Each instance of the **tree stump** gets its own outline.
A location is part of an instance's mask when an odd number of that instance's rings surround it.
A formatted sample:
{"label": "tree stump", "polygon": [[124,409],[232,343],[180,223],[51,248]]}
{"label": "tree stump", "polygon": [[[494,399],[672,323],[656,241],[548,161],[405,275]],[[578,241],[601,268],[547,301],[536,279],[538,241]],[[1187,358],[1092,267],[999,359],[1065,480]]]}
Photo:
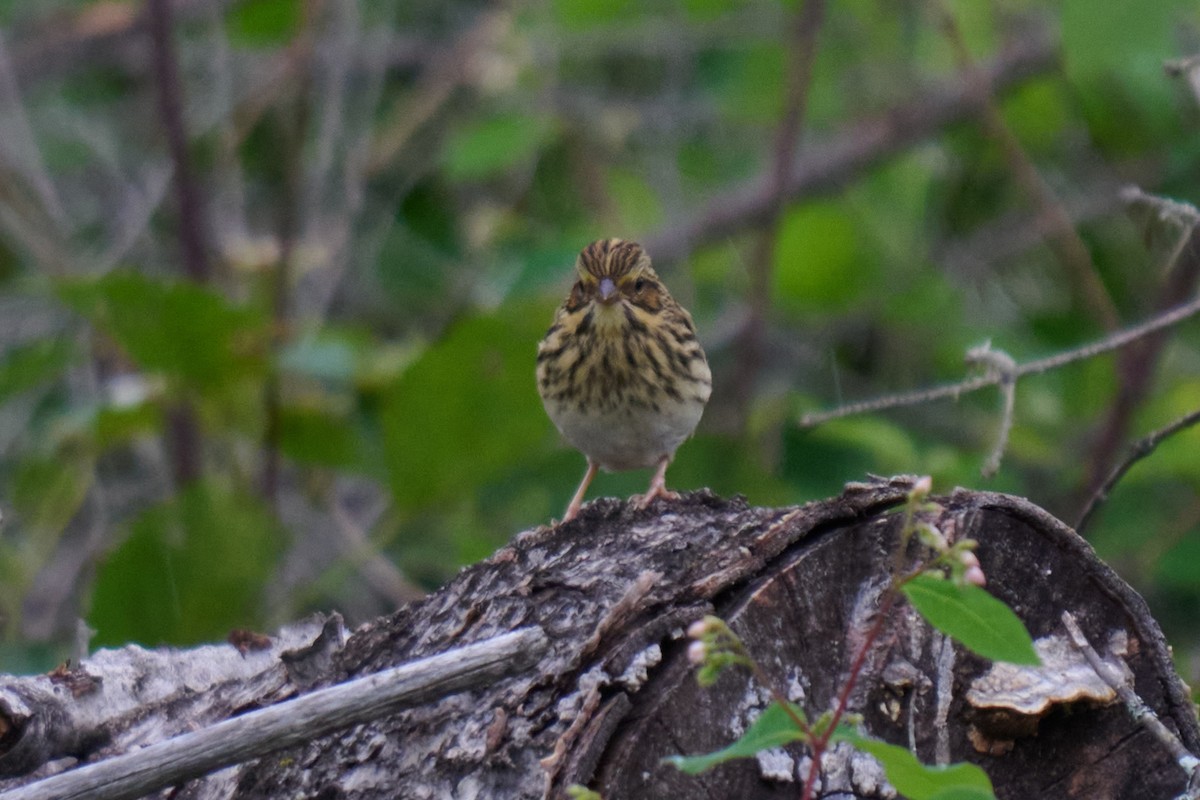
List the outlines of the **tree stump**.
{"label": "tree stump", "polygon": [[[727,619],[778,688],[815,717],[832,706],[886,589],[899,526],[895,510],[913,485],[909,478],[850,485],[840,497],[791,508],[754,508],[701,491],[642,511],[610,498],[593,502],[572,523],[528,531],[424,600],[360,628],[292,688],[295,694],[528,626],[541,626],[551,644],[535,666],[483,688],[454,695],[175,787],[171,798],[558,798],[571,783],[589,784],[608,800],[667,798],[798,798],[808,762],[802,746],[789,746],[690,777],[661,762],[668,755],[713,751],[732,743],[770,699],[744,670],[728,669],[713,688],[698,688],[685,654],[687,624],[709,612]],[[906,604],[895,605],[882,635],[873,644],[849,704],[869,734],[912,749],[927,763],[970,760],[986,769],[1001,800],[1052,798],[1167,800],[1182,792],[1187,778],[1160,741],[1147,733],[1066,646],[1061,613],[1070,610],[1093,645],[1116,665],[1128,665],[1134,690],[1193,753],[1200,750],[1200,728],[1162,636],[1141,599],[1068,527],[1022,499],[960,489],[939,501],[938,527],[949,535],[976,539],[989,590],[1020,615],[1047,660],[1066,659],[1060,675],[1037,681],[979,658],[929,628]],[[876,761],[843,745],[826,754],[820,797],[895,798]],[[276,679],[269,700],[284,696]],[[105,754],[121,747],[110,737]]]}

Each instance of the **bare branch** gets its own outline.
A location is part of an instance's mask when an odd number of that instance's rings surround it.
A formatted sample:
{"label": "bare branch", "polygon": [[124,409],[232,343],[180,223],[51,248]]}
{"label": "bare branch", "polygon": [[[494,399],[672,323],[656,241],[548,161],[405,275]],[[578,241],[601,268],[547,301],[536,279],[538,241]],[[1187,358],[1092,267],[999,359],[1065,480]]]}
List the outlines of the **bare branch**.
{"label": "bare branch", "polygon": [[1075,647],[1082,653],[1098,676],[1114,690],[1124,703],[1134,719],[1164,745],[1189,777],[1188,788],[1179,800],[1197,800],[1200,796],[1200,758],[1189,752],[1177,736],[1168,729],[1153,710],[1139,697],[1130,685],[1127,676],[1119,674],[1113,665],[1104,660],[1091,645],[1072,614],[1068,611],[1063,611],[1061,618]]}
{"label": "bare branch", "polygon": [[176,191],[179,208],[179,231],[183,254],[183,268],[192,280],[205,284],[210,278],[210,268],[205,239],[206,234],[205,215],[201,196],[191,169],[186,131],[183,114],[183,90],[178,72],[178,63],[173,40],[172,14],[169,0],[150,0],[148,7],[149,32],[152,40],[158,105],[161,120],[174,166]]}
{"label": "bare branch", "polygon": [[[198,187],[191,172],[183,114],[183,96],[174,44],[170,0],[150,0],[147,8],[149,33],[152,41],[156,92],[159,110],[174,168],[177,201],[179,205],[179,232],[185,273],[197,283],[207,283],[211,273],[205,241],[206,231],[204,211]],[[193,482],[200,477],[202,441],[199,425],[189,401],[180,400],[168,412],[167,436],[176,486],[183,486]]]}
{"label": "bare branch", "polygon": [[1114,468],[1102,485],[1096,488],[1080,516],[1075,530],[1082,532],[1100,506],[1106,501],[1113,488],[1136,463],[1152,454],[1159,444],[1168,438],[1200,422],[1200,410],[1197,410],[1149,434],[1132,445],[1126,458]]}
{"label": "bare branch", "polygon": [[[1172,326],[1200,312],[1200,297],[1131,328],[1087,345],[1048,357],[1017,365],[1012,373],[1013,380],[1029,375],[1042,373],[1124,347],[1143,338]],[[915,405],[946,398],[955,398],[987,387],[999,385],[1005,378],[1000,374],[993,372],[938,387],[882,397],[843,406],[828,411],[804,414],[798,423],[805,427],[812,427],[834,419],[887,409]]]}
{"label": "bare branch", "polygon": [[343,503],[336,487],[330,492],[329,503],[330,513],[334,522],[334,532],[337,536],[347,562],[357,570],[367,586],[396,606],[421,599],[427,594],[421,587],[414,583],[389,559],[380,553],[379,547],[368,537],[367,531],[382,514],[386,507],[386,502],[380,502],[366,513],[367,520],[365,524],[356,520]]}

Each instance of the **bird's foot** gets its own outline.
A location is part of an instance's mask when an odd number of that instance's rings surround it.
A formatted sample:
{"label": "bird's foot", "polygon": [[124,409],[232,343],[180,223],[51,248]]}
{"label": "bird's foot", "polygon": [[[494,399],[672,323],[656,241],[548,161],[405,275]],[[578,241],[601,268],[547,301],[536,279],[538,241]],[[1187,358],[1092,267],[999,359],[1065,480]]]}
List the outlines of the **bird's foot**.
{"label": "bird's foot", "polygon": [[640,510],[644,510],[657,498],[661,498],[668,501],[680,500],[680,496],[677,492],[667,489],[664,482],[660,480],[652,481],[650,488],[644,494],[636,495],[631,499],[635,507]]}
{"label": "bird's foot", "polygon": [[645,510],[655,499],[660,498],[669,501],[679,500],[681,496],[677,492],[664,488],[648,491],[644,494],[635,495],[632,499],[635,508],[639,510]]}

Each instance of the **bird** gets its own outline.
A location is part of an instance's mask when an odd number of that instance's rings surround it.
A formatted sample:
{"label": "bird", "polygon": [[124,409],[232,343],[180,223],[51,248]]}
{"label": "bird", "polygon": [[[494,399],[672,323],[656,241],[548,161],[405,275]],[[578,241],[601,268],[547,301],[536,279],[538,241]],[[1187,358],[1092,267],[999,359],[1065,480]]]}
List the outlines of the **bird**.
{"label": "bird", "polygon": [[646,508],[655,498],[678,499],[678,494],[666,489],[665,475],[678,447],[694,433],[711,393],[712,379],[706,355],[698,339],[691,315],[672,296],[652,267],[650,257],[639,244],[616,237],[592,242],[580,252],[575,264],[576,280],[538,346],[536,374],[539,393],[548,416],[566,440],[587,457],[587,470],[564,514],[563,523],[577,517],[589,485],[600,468],[608,472],[654,467],[655,471],[646,492],[633,498],[637,508]]}

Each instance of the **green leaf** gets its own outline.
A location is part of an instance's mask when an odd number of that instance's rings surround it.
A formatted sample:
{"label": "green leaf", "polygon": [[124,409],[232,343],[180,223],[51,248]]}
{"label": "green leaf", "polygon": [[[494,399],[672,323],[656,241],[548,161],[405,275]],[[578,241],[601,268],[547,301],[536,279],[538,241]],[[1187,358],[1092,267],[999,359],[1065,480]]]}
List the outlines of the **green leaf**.
{"label": "green leaf", "polygon": [[299,0],[241,0],[226,14],[227,26],[231,40],[236,43],[252,46],[276,46],[289,41],[298,29],[301,17]]}
{"label": "green leaf", "polygon": [[707,21],[717,19],[723,14],[730,12],[738,6],[735,0],[684,0],[683,7],[691,19],[698,21]]}
{"label": "green leaf", "polygon": [[765,41],[760,43],[744,43],[737,48],[719,49],[708,52],[697,65],[699,79],[707,88],[724,115],[741,123],[765,123],[778,120],[783,108],[783,89],[786,66],[786,50],[779,42]]}
{"label": "green leaf", "polygon": [[629,171],[614,169],[607,174],[608,196],[616,207],[618,227],[630,236],[659,227],[664,221],[662,205],[656,190],[646,179],[637,173]]}
{"label": "green leaf", "polygon": [[23,521],[23,527],[27,534],[41,534],[32,538],[56,539],[79,509],[94,481],[95,475],[91,460],[86,458],[55,458],[25,458],[18,464],[9,489],[10,502]]}
{"label": "green leaf", "polygon": [[803,205],[788,211],[781,220],[774,250],[774,296],[783,307],[797,313],[829,313],[853,304],[875,286],[876,264],[864,248],[860,221],[842,201],[823,201]]}
{"label": "green leaf", "polygon": [[102,451],[127,442],[139,436],[149,436],[161,430],[162,422],[162,408],[157,404],[148,402],[130,406],[106,406],[98,408],[90,419],[91,426],[97,449]]}
{"label": "green leaf", "polygon": [[1068,74],[1073,77],[1111,73],[1128,69],[1132,60],[1153,61],[1159,68],[1161,84],[1161,61],[1176,54],[1173,38],[1183,21],[1196,7],[1186,0],[1158,0],[1152,3],[1106,3],[1101,14],[1093,0],[1065,0],[1062,9],[1062,45]]}
{"label": "green leaf", "polygon": [[1183,538],[1167,550],[1157,561],[1154,571],[1155,578],[1160,586],[1171,589],[1195,591],[1200,588],[1200,538],[1194,531],[1185,534]]}
{"label": "green leaf", "polygon": [[257,497],[210,482],[196,483],[174,498],[143,513],[133,522],[128,536],[99,569],[88,622],[101,644],[122,644],[133,640],[148,644],[186,644],[224,638],[232,627],[253,628],[262,624],[260,601],[284,537],[277,523]]}
{"label": "green leaf", "polygon": [[76,353],[73,344],[70,340],[54,338],[39,340],[32,343],[11,348],[0,357],[0,402],[11,396],[58,377],[65,369]]}
{"label": "green leaf", "polygon": [[540,119],[522,114],[506,114],[493,117],[459,129],[452,135],[447,143],[445,157],[446,169],[451,178],[458,180],[472,180],[491,177],[532,158],[545,140],[546,129]]}
{"label": "green leaf", "polygon": [[[772,702],[737,741],[724,749],[709,754],[693,756],[670,756],[663,761],[688,774],[696,775],[724,762],[734,759],[752,757],[761,751],[784,745],[804,738],[804,734],[784,708],[778,702]],[[792,709],[803,718],[803,711],[793,704]]]}
{"label": "green leaf", "polygon": [[979,587],[972,585],[961,585],[925,572],[902,585],[902,591],[915,608],[929,623],[981,656],[994,660],[1027,665],[1040,664],[1030,636],[1020,619],[1002,602]]}
{"label": "green leaf", "polygon": [[979,788],[960,786],[939,791],[930,796],[929,800],[995,800],[995,795],[993,791]]}
{"label": "green leaf", "polygon": [[348,415],[316,406],[285,406],[280,411],[280,449],[285,455],[296,461],[331,467],[352,467],[361,462],[361,451],[355,431],[355,422]]}
{"label": "green leaf", "polygon": [[[537,395],[535,376],[536,344],[553,318],[552,309],[543,305],[531,306],[507,305],[502,315],[466,319],[455,325],[444,340],[430,347],[396,380],[381,393],[380,420],[387,467],[394,497],[402,508],[415,509],[474,494],[482,484],[510,473],[521,460],[537,457],[538,448],[550,444],[552,427]],[[579,470],[585,469],[580,456]]]}
{"label": "green leaf", "polygon": [[602,796],[598,793],[584,786],[577,784],[573,784],[567,788],[567,795],[570,800],[603,800]]}
{"label": "green leaf", "polygon": [[986,773],[976,765],[963,763],[941,766],[930,766],[923,764],[908,749],[864,736],[840,727],[832,739],[846,741],[877,759],[884,767],[888,780],[902,796],[912,800],[995,800],[992,785]]}
{"label": "green leaf", "polygon": [[164,373],[196,388],[212,389],[223,385],[238,377],[263,371],[265,361],[266,326],[262,315],[253,309],[234,306],[218,293],[189,282],[160,281],[135,273],[110,273],[99,280],[66,283],[59,288],[59,296],[70,306],[109,333],[142,369]]}
{"label": "green leaf", "polygon": [[576,31],[585,30],[594,26],[621,22],[629,16],[631,9],[631,0],[553,0],[551,5],[555,17],[564,28]]}

